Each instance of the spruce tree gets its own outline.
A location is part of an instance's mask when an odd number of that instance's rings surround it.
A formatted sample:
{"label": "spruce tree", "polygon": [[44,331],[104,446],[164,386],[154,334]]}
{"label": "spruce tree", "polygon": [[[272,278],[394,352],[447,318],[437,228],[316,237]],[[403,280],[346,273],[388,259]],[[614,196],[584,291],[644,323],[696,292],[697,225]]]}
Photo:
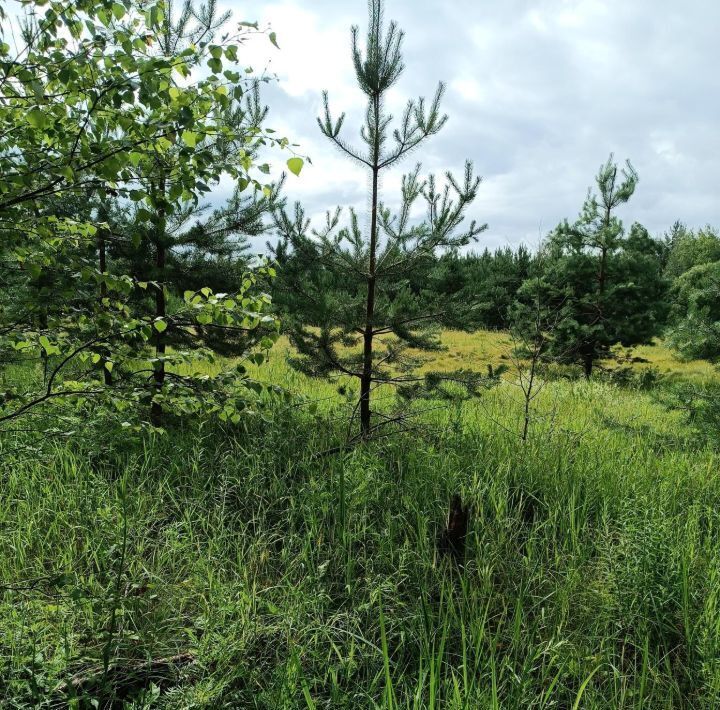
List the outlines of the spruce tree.
{"label": "spruce tree", "polygon": [[[452,298],[440,303],[431,294],[413,293],[408,280],[417,264],[441,251],[455,249],[472,242],[485,227],[472,222],[463,227],[466,210],[476,196],[479,184],[468,161],[461,181],[448,174],[443,187],[431,176],[421,180],[419,164],[402,178],[399,210],[395,213],[380,198],[381,177],[443,128],[448,117],[439,109],[445,86],[441,82],[429,104],[423,98],[408,102],[397,125],[391,128],[392,116],[384,109],[388,92],[396,85],[404,69],[402,51],[403,33],[394,21],[384,27],[382,0],[371,0],[365,50],[360,49],[358,27],[352,27],[352,56],[357,84],[368,100],[361,133],[362,149],[349,144],[341,134],[346,114],[334,121],[325,91],[323,116],[317,119],[321,131],[348,159],[362,165],[369,173],[369,216],[367,229],[362,228],[357,214],[351,208],[347,224],[341,224],[341,209],[329,212],[324,227],[312,231],[299,204],[292,216],[281,210],[276,219],[281,241],[275,255],[288,262],[287,254],[293,254],[292,271],[284,273],[285,300],[292,317],[286,326],[299,355],[294,364],[313,376],[343,374],[359,380],[359,399],[360,438],[366,439],[396,416],[372,411],[371,404],[372,391],[383,384],[403,386],[407,392],[419,383],[407,347],[425,349],[439,346],[434,328],[453,305]],[[425,217],[420,223],[410,217],[418,205],[425,203]]]}

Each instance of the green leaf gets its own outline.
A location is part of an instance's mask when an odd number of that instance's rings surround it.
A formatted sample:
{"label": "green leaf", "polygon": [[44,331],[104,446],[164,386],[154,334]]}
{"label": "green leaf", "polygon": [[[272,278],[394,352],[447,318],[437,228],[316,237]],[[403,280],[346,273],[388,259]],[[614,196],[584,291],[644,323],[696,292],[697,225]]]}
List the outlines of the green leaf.
{"label": "green leaf", "polygon": [[303,159],[298,157],[293,157],[287,160],[287,164],[288,168],[294,175],[299,176],[300,173],[304,165]]}
{"label": "green leaf", "polygon": [[270,42],[277,48],[280,49],[278,44],[277,41],[277,37],[275,32],[270,32],[269,35]]}
{"label": "green leaf", "polygon": [[197,145],[198,137],[194,131],[184,130],[181,135],[181,139],[188,147],[193,148]]}
{"label": "green leaf", "polygon": [[157,320],[153,323],[154,327],[159,333],[163,333],[167,328],[167,323],[163,320]]}
{"label": "green leaf", "polygon": [[47,117],[45,112],[38,108],[36,108],[29,111],[26,115],[27,120],[30,125],[34,128],[41,130],[46,127],[47,123]]}

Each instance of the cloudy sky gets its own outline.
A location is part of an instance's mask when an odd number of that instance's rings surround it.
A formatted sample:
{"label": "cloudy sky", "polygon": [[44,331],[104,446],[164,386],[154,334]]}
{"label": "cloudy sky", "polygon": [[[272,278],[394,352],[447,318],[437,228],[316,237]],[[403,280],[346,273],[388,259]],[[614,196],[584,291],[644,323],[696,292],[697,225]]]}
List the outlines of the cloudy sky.
{"label": "cloudy sky", "polygon": [[[717,34],[720,23],[720,2],[710,0],[386,0],[386,19],[395,19],[406,32],[404,46],[406,69],[388,105],[396,115],[410,97],[432,96],[439,79],[448,84],[444,107],[450,118],[442,133],[428,141],[426,148],[384,181],[384,200],[394,203],[401,174],[420,158],[426,172],[461,171],[465,159],[471,159],[484,180],[470,216],[489,225],[479,247],[537,243],[561,218],[576,216],[597,169],[612,151],[619,161],[629,157],[641,177],[636,195],[620,214],[629,223],[637,219],[658,235],[679,219],[691,225],[720,224],[720,81]],[[320,215],[337,204],[366,207],[367,175],[346,160],[320,134],[315,121],[321,107],[321,90],[328,89],[335,112],[347,111],[346,137],[354,138],[365,105],[355,84],[349,50],[349,27],[355,23],[366,29],[365,0],[271,0],[259,3],[224,0],[236,18],[257,20],[277,33],[280,51],[263,38],[252,40],[243,56],[255,69],[277,74],[278,82],[263,92],[272,112],[268,124],[301,145],[298,150],[313,160],[298,179],[291,175],[286,190],[291,200],[301,200],[310,214]]]}

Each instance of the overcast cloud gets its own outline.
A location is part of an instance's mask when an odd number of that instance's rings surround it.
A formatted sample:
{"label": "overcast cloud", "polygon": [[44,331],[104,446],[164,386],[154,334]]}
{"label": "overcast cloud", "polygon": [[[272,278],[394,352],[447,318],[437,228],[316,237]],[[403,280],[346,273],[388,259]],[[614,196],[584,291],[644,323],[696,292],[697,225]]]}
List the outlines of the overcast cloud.
{"label": "overcast cloud", "polygon": [[[388,106],[396,115],[409,98],[432,95],[439,79],[448,84],[444,107],[450,117],[445,129],[383,183],[385,201],[393,204],[402,171],[421,158],[424,172],[461,171],[465,160],[471,159],[484,180],[470,216],[489,225],[478,247],[537,243],[559,220],[576,216],[599,165],[613,152],[619,161],[629,157],[641,177],[636,195],[620,214],[626,222],[640,221],[654,234],[663,233],[677,218],[691,225],[720,224],[720,135],[718,131],[720,100],[717,33],[720,26],[720,3],[715,0],[484,0],[386,0],[386,19],[395,19],[406,32],[404,46],[406,69]],[[314,163],[287,183],[288,198],[302,201],[309,213],[317,216],[338,204],[365,207],[367,175],[342,157],[319,132],[315,120],[321,108],[321,90],[328,89],[334,113],[347,112],[346,136],[354,138],[365,103],[355,84],[349,49],[349,25],[366,26],[366,3],[362,0],[282,0],[251,4],[226,0],[236,19],[254,19],[276,31],[280,50],[261,37],[247,46],[244,57],[256,69],[278,74],[278,83],[263,90],[272,112],[267,124],[297,142]]]}

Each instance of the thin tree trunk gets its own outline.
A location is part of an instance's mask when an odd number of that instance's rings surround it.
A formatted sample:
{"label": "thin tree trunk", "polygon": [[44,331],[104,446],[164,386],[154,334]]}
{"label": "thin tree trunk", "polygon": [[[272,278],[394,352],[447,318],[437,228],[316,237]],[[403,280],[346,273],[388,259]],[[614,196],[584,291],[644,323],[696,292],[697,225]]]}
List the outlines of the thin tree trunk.
{"label": "thin tree trunk", "polygon": [[[103,229],[98,230],[98,264],[100,273],[104,275],[107,269],[106,260],[106,249],[105,234]],[[103,372],[104,382],[106,386],[112,385],[112,374],[103,363]],[[101,280],[100,287],[100,291],[101,307],[103,301],[108,295],[106,282]]]}
{"label": "thin tree trunk", "polygon": [[368,285],[365,325],[363,341],[363,366],[360,391],[360,413],[361,435],[363,439],[369,438],[371,429],[371,411],[370,404],[373,369],[373,337],[376,283],[377,218],[379,171],[379,147],[378,140],[379,116],[379,95],[373,96],[376,134],[373,156],[371,199],[371,214]]}
{"label": "thin tree trunk", "polygon": [[[34,285],[36,290],[35,299],[40,305],[38,311],[38,328],[42,331],[46,331],[48,327],[48,311],[46,301],[41,295],[43,277],[43,273],[36,279],[34,279]],[[49,364],[49,359],[45,350],[41,349],[41,358],[43,365],[43,383],[47,384]],[[40,211],[35,204],[33,210],[37,220],[40,216]]]}
{"label": "thin tree trunk", "polygon": [[[166,247],[165,181],[164,176],[159,182],[157,193],[161,199],[157,209],[157,215],[155,241],[156,247],[156,276],[157,286],[155,290],[155,317],[164,319],[166,315],[166,303],[164,285],[164,273],[166,262]],[[151,421],[153,425],[158,427],[162,425],[163,414],[162,405],[154,398],[162,391],[165,381],[165,366],[164,357],[166,350],[165,334],[156,330],[154,335],[155,341],[155,351],[156,361],[154,365],[154,392],[151,407]]]}
{"label": "thin tree trunk", "polygon": [[[604,238],[601,244],[601,254],[598,275],[598,298],[596,306],[597,314],[595,321],[596,323],[602,321],[604,317],[603,301],[606,288],[607,274],[607,262],[608,248]],[[593,355],[597,346],[597,341],[593,341],[591,348],[591,353],[584,354],[583,359],[584,372],[586,379],[590,379],[592,374],[593,366]],[[611,207],[606,204],[603,222],[603,227],[606,235],[610,226],[611,214]]]}
{"label": "thin tree trunk", "polygon": [[[598,279],[599,285],[599,293],[601,300],[605,292],[607,276],[607,254],[608,248],[606,242],[603,240],[601,247],[601,259]],[[604,231],[607,233],[609,229],[611,218],[611,210],[610,206],[606,206],[603,223]],[[602,307],[602,302],[599,306]]]}
{"label": "thin tree trunk", "polygon": [[522,441],[525,442],[528,436],[530,423],[530,409],[535,376],[535,372],[537,360],[537,351],[535,350],[533,354],[529,378],[524,394],[524,419],[522,437]]}
{"label": "thin tree trunk", "polygon": [[[42,275],[37,282],[37,287],[38,299],[41,303],[38,312],[38,326],[40,331],[47,331],[48,327],[48,310],[45,304],[45,299],[40,296],[41,289],[42,289],[41,283]],[[43,349],[41,349],[41,357],[43,365],[43,382],[46,386],[48,380],[49,366],[49,358],[47,352]]]}

